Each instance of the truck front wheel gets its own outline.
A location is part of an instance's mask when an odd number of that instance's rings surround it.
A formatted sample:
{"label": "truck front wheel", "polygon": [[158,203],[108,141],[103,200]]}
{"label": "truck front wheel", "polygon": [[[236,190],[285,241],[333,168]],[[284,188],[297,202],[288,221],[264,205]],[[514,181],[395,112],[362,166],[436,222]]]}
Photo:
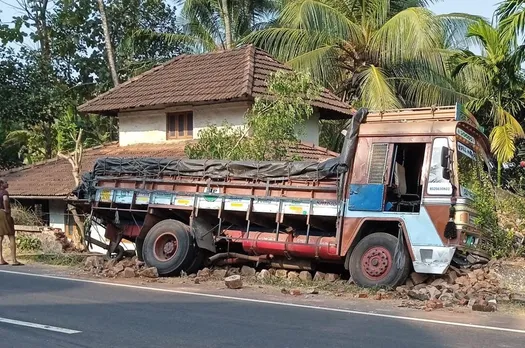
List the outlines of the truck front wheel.
{"label": "truck front wheel", "polygon": [[395,259],[395,252],[398,239],[392,235],[385,233],[374,233],[365,237],[358,243],[350,256],[349,270],[352,277],[356,284],[365,287],[371,287],[375,286],[386,287],[394,287],[405,281],[410,271],[410,257],[407,253],[404,246],[401,249],[403,259],[401,265],[397,265]]}
{"label": "truck front wheel", "polygon": [[157,268],[159,275],[169,275],[173,274],[177,275],[191,265],[194,261],[196,251],[193,239],[187,226],[178,221],[169,219],[160,222],[153,226],[146,236],[142,246],[142,254],[144,262],[149,266]]}

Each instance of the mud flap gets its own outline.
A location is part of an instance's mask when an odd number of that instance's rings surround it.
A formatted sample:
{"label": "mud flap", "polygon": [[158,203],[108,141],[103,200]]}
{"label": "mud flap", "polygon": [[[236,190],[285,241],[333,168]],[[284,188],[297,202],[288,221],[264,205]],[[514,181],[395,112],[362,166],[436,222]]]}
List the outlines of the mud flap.
{"label": "mud flap", "polygon": [[398,270],[402,269],[405,262],[406,254],[404,251],[405,246],[404,243],[404,237],[403,228],[401,224],[399,224],[398,237],[398,242],[397,242],[395,251],[394,255],[394,259],[395,265]]}
{"label": "mud flap", "polygon": [[210,223],[204,218],[201,217],[191,218],[191,230],[194,237],[197,245],[199,248],[207,250],[214,253],[216,252],[214,237],[214,232],[218,226],[215,226]]}

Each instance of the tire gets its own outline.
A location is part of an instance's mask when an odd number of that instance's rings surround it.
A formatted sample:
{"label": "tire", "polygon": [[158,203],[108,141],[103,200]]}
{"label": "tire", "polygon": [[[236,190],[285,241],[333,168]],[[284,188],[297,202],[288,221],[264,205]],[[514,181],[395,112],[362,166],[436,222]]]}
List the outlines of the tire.
{"label": "tire", "polygon": [[108,249],[106,254],[104,255],[104,259],[108,261],[113,260],[120,261],[124,256],[125,251],[123,247],[120,245],[118,245],[115,250],[114,253],[110,254],[109,249]]}
{"label": "tire", "polygon": [[200,270],[204,262],[205,257],[205,253],[201,249],[197,248],[195,248],[195,252],[193,260],[189,266],[185,269],[183,270],[188,274],[197,273],[198,270]]}
{"label": "tire", "polygon": [[410,258],[404,246],[402,250],[404,254],[404,262],[399,269],[396,267],[394,257],[398,239],[387,233],[373,233],[363,238],[356,246],[350,256],[349,269],[352,277],[356,284],[365,287],[372,287],[376,286],[393,288],[406,280],[410,271]]}
{"label": "tire", "polygon": [[194,263],[196,250],[193,239],[187,226],[179,221],[168,219],[160,222],[153,226],[147,234],[142,245],[142,256],[145,263],[150,267],[156,267],[158,271],[159,275],[178,275],[183,270],[185,270]]}

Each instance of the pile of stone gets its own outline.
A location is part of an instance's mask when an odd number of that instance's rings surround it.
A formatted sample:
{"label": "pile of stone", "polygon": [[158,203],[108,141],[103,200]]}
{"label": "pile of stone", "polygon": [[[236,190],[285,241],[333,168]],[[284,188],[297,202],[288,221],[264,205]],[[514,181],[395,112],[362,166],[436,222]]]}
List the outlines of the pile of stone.
{"label": "pile of stone", "polygon": [[451,266],[448,272],[444,275],[439,277],[416,273],[412,273],[405,285],[397,287],[396,291],[401,298],[409,300],[403,302],[401,306],[414,307],[429,310],[457,306],[467,306],[477,311],[493,312],[497,310],[497,304],[520,299],[520,295],[512,293],[501,285],[502,276],[498,273],[499,262],[492,261],[485,265],[477,264],[468,269],[462,269]]}
{"label": "pile of stone", "polygon": [[260,281],[275,279],[287,280],[307,283],[314,281],[335,282],[340,279],[340,275],[332,273],[325,273],[317,271],[313,276],[311,271],[290,271],[283,269],[263,269],[259,272],[254,268],[245,265],[240,268],[234,268],[223,269],[219,268],[212,271],[213,275],[219,274],[220,275],[224,274],[225,276],[236,275],[240,275],[244,277],[252,277]]}
{"label": "pile of stone", "polygon": [[118,277],[125,278],[143,277],[148,278],[157,278],[159,277],[157,269],[154,267],[144,267],[143,263],[138,261],[136,257],[128,258],[124,258],[120,261],[112,260],[107,261],[101,256],[90,256],[86,258],[84,265],[84,270],[96,276],[110,278],[114,278]]}

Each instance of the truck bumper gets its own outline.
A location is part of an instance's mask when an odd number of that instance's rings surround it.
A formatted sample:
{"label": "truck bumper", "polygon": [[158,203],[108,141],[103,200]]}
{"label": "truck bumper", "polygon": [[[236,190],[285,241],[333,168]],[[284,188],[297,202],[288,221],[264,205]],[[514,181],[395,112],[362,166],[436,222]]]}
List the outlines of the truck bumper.
{"label": "truck bumper", "polygon": [[438,274],[444,274],[448,268],[451,262],[456,249],[455,247],[429,246],[412,246],[412,249],[414,257],[413,266],[416,273]]}

